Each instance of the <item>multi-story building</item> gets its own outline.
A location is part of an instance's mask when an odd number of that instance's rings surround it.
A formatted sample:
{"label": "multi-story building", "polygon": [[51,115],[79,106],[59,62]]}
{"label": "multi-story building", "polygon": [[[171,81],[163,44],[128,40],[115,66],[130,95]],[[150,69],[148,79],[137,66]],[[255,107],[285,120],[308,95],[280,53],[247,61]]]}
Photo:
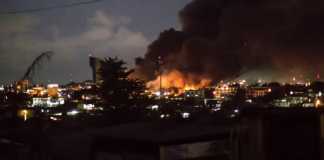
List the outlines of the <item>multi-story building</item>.
{"label": "multi-story building", "polygon": [[223,85],[220,85],[215,88],[214,95],[217,98],[223,98],[227,96],[231,96],[235,94],[237,91],[237,87],[235,86],[225,84],[221,84]]}
{"label": "multi-story building", "polygon": [[103,60],[99,58],[95,57],[94,57],[90,55],[89,58],[89,64],[92,70],[92,78],[94,83],[99,84],[102,82],[102,78],[100,72],[102,66]]}
{"label": "multi-story building", "polygon": [[248,87],[246,90],[246,96],[250,98],[255,98],[264,96],[271,92],[271,88],[265,87]]}
{"label": "multi-story building", "polygon": [[21,80],[17,82],[16,85],[16,90],[19,92],[26,92],[29,86],[29,80]]}

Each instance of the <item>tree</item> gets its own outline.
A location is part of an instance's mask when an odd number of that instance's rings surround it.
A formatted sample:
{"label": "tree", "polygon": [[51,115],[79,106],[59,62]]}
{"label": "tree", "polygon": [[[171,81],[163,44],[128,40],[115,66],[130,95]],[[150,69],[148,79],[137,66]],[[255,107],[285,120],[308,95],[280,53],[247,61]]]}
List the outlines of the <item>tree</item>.
{"label": "tree", "polygon": [[104,103],[106,107],[127,108],[134,106],[138,106],[139,104],[143,104],[146,98],[145,93],[145,86],[144,82],[138,79],[132,79],[128,77],[133,71],[124,66],[127,64],[123,61],[115,57],[115,58],[108,57],[102,62],[101,67],[100,73],[103,81],[100,87],[101,93]]}

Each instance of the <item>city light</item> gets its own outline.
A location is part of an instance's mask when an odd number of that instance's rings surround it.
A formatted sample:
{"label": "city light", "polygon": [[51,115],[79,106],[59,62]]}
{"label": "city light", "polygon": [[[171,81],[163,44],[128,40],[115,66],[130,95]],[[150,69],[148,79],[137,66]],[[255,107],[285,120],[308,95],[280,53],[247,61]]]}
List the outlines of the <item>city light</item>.
{"label": "city light", "polygon": [[56,116],[62,116],[64,114],[60,113],[56,113],[52,115]]}
{"label": "city light", "polygon": [[321,102],[318,98],[315,102],[315,107],[318,108],[321,104]]}
{"label": "city light", "polygon": [[157,97],[161,96],[161,92],[160,91],[156,91],[158,92],[155,92],[155,94]]}
{"label": "city light", "polygon": [[83,104],[83,109],[86,110],[93,110],[95,107],[95,105],[93,104]]}
{"label": "city light", "polygon": [[27,112],[27,110],[23,110],[22,112],[24,117],[24,121],[28,120],[27,119],[28,110]]}
{"label": "city light", "polygon": [[59,119],[55,117],[53,117],[51,115],[50,119],[54,121],[57,121]]}
{"label": "city light", "polygon": [[183,113],[182,114],[182,118],[187,119],[190,117],[190,113],[186,112],[185,112]]}
{"label": "city light", "polygon": [[80,111],[74,110],[67,112],[67,115],[70,116],[74,116],[80,113],[78,112]]}
{"label": "city light", "polygon": [[0,160],[31,159],[39,160],[52,159],[95,159],[99,160],[114,159],[200,160],[204,159],[223,160],[324,160],[324,21],[324,0],[249,0],[245,1],[215,0],[160,0],[154,1],[114,0],[56,0],[8,0],[1,3],[0,40],[1,82],[0,89]]}
{"label": "city light", "polygon": [[61,105],[63,105],[65,102],[64,98],[54,98],[48,97],[44,98],[38,97],[34,97],[36,98],[32,98],[32,107],[40,106],[47,107],[55,107]]}
{"label": "city light", "polygon": [[26,109],[23,109],[18,112],[18,116],[22,118],[24,121],[27,121],[28,118],[30,118],[32,113]]}
{"label": "city light", "polygon": [[152,110],[158,110],[159,108],[159,106],[158,105],[154,105],[150,108],[152,108]]}
{"label": "city light", "polygon": [[212,111],[216,112],[221,110],[221,108],[212,108]]}

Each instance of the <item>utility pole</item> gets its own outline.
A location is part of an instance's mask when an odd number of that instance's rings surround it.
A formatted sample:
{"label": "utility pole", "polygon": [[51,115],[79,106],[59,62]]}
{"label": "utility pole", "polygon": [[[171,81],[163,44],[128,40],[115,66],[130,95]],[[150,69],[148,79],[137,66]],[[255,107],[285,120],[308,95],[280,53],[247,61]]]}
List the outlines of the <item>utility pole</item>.
{"label": "utility pole", "polygon": [[162,67],[163,63],[162,58],[160,55],[158,58],[158,65],[159,71],[160,83],[159,90],[160,94],[159,98],[161,102],[162,100],[163,93],[161,92],[163,92],[162,89],[163,91],[162,80],[163,71]]}

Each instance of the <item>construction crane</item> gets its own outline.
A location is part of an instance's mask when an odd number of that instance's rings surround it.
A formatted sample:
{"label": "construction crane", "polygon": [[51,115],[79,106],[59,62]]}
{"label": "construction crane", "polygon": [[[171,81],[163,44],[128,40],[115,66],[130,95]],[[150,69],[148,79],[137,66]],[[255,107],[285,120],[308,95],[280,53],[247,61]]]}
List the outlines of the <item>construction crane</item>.
{"label": "construction crane", "polygon": [[40,54],[40,55],[36,57],[32,63],[27,69],[27,70],[24,75],[21,79],[21,81],[23,80],[27,80],[31,82],[33,82],[33,79],[37,71],[41,66],[44,63],[42,62],[48,61],[50,60],[54,53],[55,52],[49,51],[47,51]]}

